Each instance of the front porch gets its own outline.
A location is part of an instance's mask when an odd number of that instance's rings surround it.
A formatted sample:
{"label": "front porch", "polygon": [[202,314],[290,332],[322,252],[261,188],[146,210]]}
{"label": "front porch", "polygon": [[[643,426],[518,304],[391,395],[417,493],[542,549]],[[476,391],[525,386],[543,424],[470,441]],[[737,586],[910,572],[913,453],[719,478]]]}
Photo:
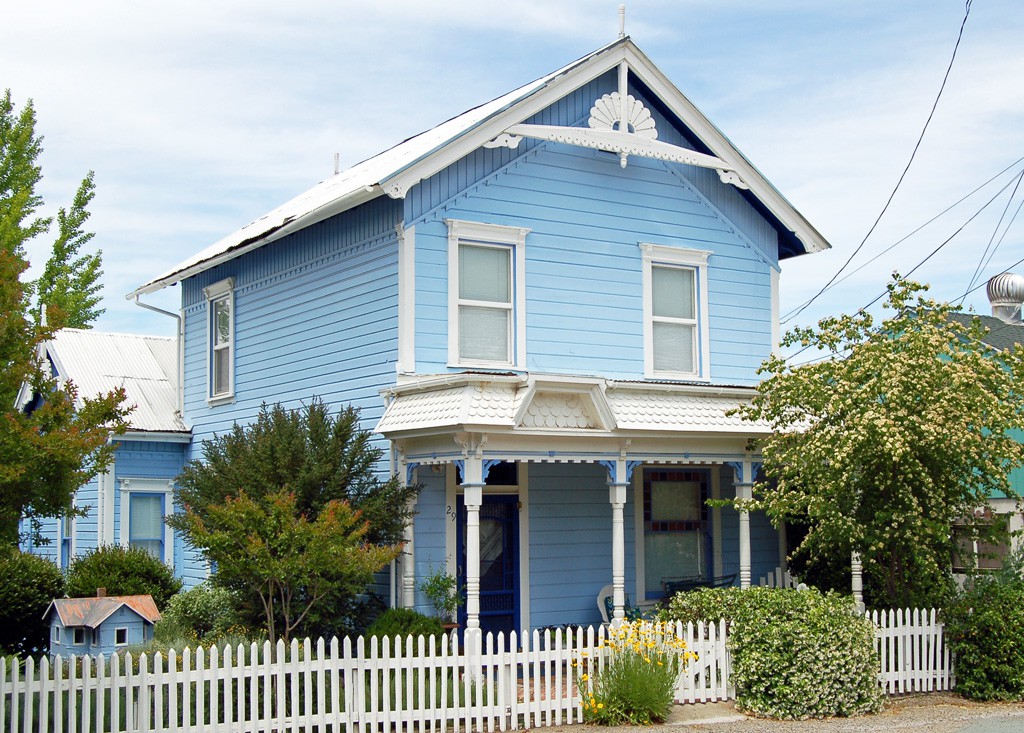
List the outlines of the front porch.
{"label": "front porch", "polygon": [[411,382],[388,390],[389,406],[377,429],[392,441],[395,472],[423,486],[399,571],[398,604],[430,612],[417,588],[425,574],[443,568],[465,586],[464,628],[496,632],[601,622],[596,595],[610,582],[614,619],[623,618],[627,604],[651,604],[663,597],[662,581],[670,577],[735,575],[741,587],[785,564],[785,535],[774,530],[763,515],[705,505],[706,499],[748,498],[759,464],[757,455],[746,452],[749,439],[765,432],[763,426],[746,424],[724,413],[753,394],[753,389],[621,382],[582,378],[471,374]]}

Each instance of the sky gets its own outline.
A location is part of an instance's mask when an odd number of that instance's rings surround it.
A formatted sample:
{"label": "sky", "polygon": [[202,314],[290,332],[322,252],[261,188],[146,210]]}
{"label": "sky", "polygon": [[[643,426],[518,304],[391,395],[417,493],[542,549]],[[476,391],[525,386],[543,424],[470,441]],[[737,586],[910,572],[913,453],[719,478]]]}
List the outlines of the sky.
{"label": "sky", "polygon": [[[95,327],[104,331],[173,335],[174,321],[124,299],[136,287],[332,174],[337,153],[343,169],[462,112],[565,65],[617,38],[619,2],[606,0],[347,1],[179,0],[173,3],[49,0],[6,7],[0,33],[0,89],[9,88],[18,107],[31,97],[44,141],[42,193],[49,213],[68,204],[85,172],[95,170],[97,192],[89,224],[104,258],[103,313]],[[655,64],[700,108],[833,245],[832,251],[783,261],[781,311],[784,317],[812,297],[856,250],[885,204],[908,162],[941,86],[965,12],[965,0],[864,0],[855,3],[814,0],[634,0],[626,3],[626,31]],[[934,298],[960,302],[987,247],[1000,243],[974,285],[1008,268],[1024,274],[1024,214],[1014,219],[1024,188],[1014,189],[1024,165],[1024,8],[1020,0],[976,0],[971,8],[952,71],[915,158],[883,218],[847,271],[866,265],[823,295],[783,328],[862,308],[883,291],[893,271],[906,273],[927,258],[912,277],[931,284]],[[177,311],[181,291],[175,286],[143,299],[152,305]],[[32,273],[45,262],[52,239],[31,244]],[[963,307],[989,313],[983,286],[964,298]],[[995,176],[991,183],[895,247],[898,241]],[[927,255],[962,228],[937,254]]]}

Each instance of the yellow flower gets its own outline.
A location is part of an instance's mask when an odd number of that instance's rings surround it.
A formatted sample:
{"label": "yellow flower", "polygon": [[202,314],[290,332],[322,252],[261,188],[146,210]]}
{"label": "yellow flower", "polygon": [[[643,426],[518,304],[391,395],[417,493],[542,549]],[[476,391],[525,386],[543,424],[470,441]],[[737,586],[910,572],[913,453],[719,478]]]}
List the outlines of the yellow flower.
{"label": "yellow flower", "polygon": [[585,674],[584,673],[581,677],[582,682],[583,681],[587,681],[589,679],[589,675]]}
{"label": "yellow flower", "polygon": [[603,703],[599,703],[597,706],[598,709],[603,709],[604,706]]}

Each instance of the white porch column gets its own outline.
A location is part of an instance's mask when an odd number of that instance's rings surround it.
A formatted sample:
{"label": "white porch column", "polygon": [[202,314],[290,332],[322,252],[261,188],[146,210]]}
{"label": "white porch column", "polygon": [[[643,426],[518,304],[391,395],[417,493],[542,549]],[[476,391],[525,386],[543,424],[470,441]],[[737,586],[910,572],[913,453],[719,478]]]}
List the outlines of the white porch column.
{"label": "white porch column", "polygon": [[[613,614],[612,623],[617,624],[625,617],[625,574],[624,509],[626,498],[626,491],[628,484],[624,482],[609,482],[609,498],[612,509],[612,574],[613,596]],[[625,476],[625,470],[623,465],[617,476]]]}
{"label": "white porch column", "polygon": [[[405,608],[413,608],[415,604],[415,575],[414,516],[411,516],[404,530],[404,541],[405,545],[401,561],[401,568],[400,605]],[[399,475],[404,476],[407,486],[413,482],[413,472],[417,469],[415,465],[406,465],[404,459],[399,462]],[[409,503],[411,510],[415,505],[416,499],[412,498]]]}
{"label": "white porch column", "polygon": [[852,576],[851,589],[858,610],[864,611],[863,592],[862,567],[861,557],[858,552],[854,551],[851,554],[851,574]]}
{"label": "white porch column", "polygon": [[468,646],[471,640],[478,640],[480,625],[479,617],[480,609],[480,556],[479,533],[479,515],[482,502],[483,477],[482,470],[482,461],[479,455],[469,455],[464,460],[463,489],[467,521],[465,536],[466,566],[465,573],[467,598],[466,603],[467,618],[465,639]]}
{"label": "white porch column", "polygon": [[[739,546],[740,588],[748,588],[751,584],[751,558],[749,512],[746,508],[739,508]],[[752,462],[747,460],[733,464],[735,475],[734,485],[737,499],[742,500],[748,500],[752,498],[752,491],[754,468]]]}

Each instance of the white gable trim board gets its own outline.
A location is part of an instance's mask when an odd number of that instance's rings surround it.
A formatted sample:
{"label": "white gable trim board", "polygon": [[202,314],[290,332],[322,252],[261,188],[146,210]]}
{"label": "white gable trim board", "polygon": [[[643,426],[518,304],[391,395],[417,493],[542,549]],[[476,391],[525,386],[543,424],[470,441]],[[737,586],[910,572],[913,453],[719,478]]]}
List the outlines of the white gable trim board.
{"label": "white gable trim board", "polygon": [[[616,68],[622,80],[624,68],[647,86],[714,155],[709,156],[669,145],[670,151],[648,137],[612,130],[585,132],[533,130],[548,136],[574,136],[589,146],[609,146],[621,154],[648,155],[666,160],[690,156],[684,163],[719,168],[731,183],[746,186],[779,223],[795,235],[807,253],[828,249],[828,243],[814,228],[628,38],[623,38],[549,75],[439,125],[324,182],[136,289],[129,298],[161,289],[386,193],[393,198],[403,198],[411,187],[487,144],[515,144],[509,131],[589,81]],[[628,96],[618,98],[628,106]]]}

